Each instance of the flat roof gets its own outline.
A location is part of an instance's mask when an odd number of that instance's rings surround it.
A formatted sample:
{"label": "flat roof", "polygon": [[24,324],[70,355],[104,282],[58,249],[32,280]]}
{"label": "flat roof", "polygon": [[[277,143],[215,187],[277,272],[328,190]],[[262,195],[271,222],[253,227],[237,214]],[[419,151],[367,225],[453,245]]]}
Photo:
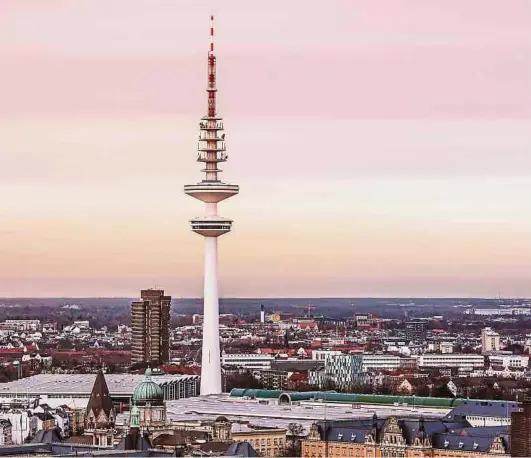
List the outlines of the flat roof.
{"label": "flat roof", "polygon": [[[0,397],[8,397],[16,394],[41,395],[56,395],[60,394],[73,395],[90,395],[97,374],[40,374],[6,383],[0,385]],[[131,396],[139,383],[145,379],[144,374],[105,374],[105,379],[111,396]],[[163,375],[152,376],[152,380],[161,386],[178,382],[178,381],[190,379],[198,379],[197,375],[178,375],[165,374]]]}
{"label": "flat roof", "polygon": [[441,419],[452,409],[436,408],[415,408],[361,404],[359,408],[355,408],[349,403],[327,403],[315,401],[301,401],[299,405],[279,405],[276,399],[271,399],[269,404],[261,403],[257,400],[249,400],[231,397],[227,394],[219,395],[201,396],[170,401],[166,401],[168,421],[204,421],[213,420],[222,415],[233,421],[239,421],[267,427],[287,428],[289,423],[299,423],[303,425],[308,433],[311,425],[318,420],[331,420],[369,418],[375,413],[380,417],[395,415],[403,417],[420,417]]}

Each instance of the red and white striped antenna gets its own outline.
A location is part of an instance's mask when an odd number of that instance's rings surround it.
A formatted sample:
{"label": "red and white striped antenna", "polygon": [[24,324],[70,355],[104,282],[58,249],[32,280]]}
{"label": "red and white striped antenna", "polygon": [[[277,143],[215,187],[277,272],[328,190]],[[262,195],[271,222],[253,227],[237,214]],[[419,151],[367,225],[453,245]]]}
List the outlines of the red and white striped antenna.
{"label": "red and white striped antenna", "polygon": [[213,53],[214,51],[214,15],[211,15],[210,18],[211,27],[210,28],[210,52]]}

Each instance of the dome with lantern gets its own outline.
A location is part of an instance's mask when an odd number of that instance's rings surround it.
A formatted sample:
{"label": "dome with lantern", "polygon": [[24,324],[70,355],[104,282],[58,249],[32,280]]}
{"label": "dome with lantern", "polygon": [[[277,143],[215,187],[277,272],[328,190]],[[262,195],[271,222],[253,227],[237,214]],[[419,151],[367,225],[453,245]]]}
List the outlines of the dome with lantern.
{"label": "dome with lantern", "polygon": [[145,372],[145,379],[140,383],[136,386],[133,396],[133,400],[136,405],[159,405],[163,404],[164,399],[164,395],[163,391],[159,385],[152,380],[152,370],[148,367]]}

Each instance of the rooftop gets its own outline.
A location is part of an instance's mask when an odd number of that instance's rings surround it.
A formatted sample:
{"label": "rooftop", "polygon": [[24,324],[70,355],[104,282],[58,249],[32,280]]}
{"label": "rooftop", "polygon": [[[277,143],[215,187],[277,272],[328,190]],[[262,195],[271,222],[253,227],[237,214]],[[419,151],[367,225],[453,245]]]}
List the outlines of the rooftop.
{"label": "rooftop", "polygon": [[[64,394],[67,395],[88,395],[91,393],[97,374],[40,374],[6,383],[0,385],[0,396],[7,397],[18,394],[31,395],[31,394],[44,395]],[[144,380],[144,375],[140,374],[105,374],[105,378],[111,396],[131,396],[138,384]],[[178,382],[180,380],[198,378],[191,375],[166,374],[154,376],[152,380],[160,386],[167,384]]]}
{"label": "rooftop", "polygon": [[358,408],[353,408],[351,404],[329,403],[314,401],[301,401],[299,405],[279,405],[276,399],[272,399],[268,404],[255,400],[231,397],[225,394],[219,395],[201,396],[166,402],[167,410],[167,418],[172,421],[204,421],[213,420],[222,415],[233,421],[239,421],[265,427],[287,428],[288,424],[293,422],[300,423],[309,431],[311,424],[318,420],[333,420],[363,418],[371,419],[375,412],[380,418],[392,415],[412,417],[441,418],[448,413],[451,409],[431,408],[416,409],[403,407],[372,405],[363,404]]}

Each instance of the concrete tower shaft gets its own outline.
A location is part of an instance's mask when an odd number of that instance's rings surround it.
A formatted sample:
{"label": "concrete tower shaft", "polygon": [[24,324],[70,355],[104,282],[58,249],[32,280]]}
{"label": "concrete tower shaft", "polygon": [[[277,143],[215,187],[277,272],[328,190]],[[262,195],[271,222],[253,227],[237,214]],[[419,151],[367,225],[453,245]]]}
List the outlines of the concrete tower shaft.
{"label": "concrete tower shaft", "polygon": [[222,182],[219,177],[220,171],[218,164],[227,161],[225,138],[223,119],[217,115],[216,96],[217,91],[216,78],[216,57],[214,53],[214,37],[213,16],[211,16],[210,41],[210,46],[208,54],[208,69],[207,90],[208,100],[207,115],[202,117],[199,123],[199,129],[197,161],[205,164],[201,171],[205,174],[203,180],[197,184],[184,186],[184,192],[206,204],[205,216],[190,220],[192,230],[205,238],[204,295],[203,337],[202,354],[201,379],[201,395],[221,394],[221,378],[219,328],[218,262],[217,237],[231,231],[232,220],[217,215],[217,203],[239,193],[239,186]]}

